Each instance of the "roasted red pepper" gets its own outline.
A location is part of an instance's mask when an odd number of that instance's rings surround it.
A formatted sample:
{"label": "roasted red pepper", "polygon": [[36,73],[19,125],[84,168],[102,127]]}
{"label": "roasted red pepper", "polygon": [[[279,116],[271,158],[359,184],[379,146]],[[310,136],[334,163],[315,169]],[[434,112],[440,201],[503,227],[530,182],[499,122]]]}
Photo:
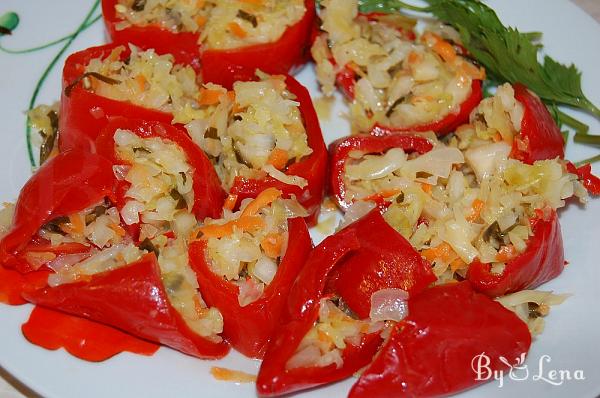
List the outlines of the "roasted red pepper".
{"label": "roasted red pepper", "polygon": [[526,289],[531,289],[558,276],[565,267],[563,244],[559,221],[556,213],[553,209],[545,217],[542,211],[531,221],[533,235],[528,238],[526,250],[514,259],[507,262],[503,271],[499,274],[491,272],[491,264],[484,264],[476,260],[469,267],[466,277],[475,289],[490,296],[499,296]]}
{"label": "roasted red pepper", "polygon": [[[194,204],[192,210],[198,219],[202,220],[206,217],[216,218],[220,216],[223,202],[226,195],[221,187],[219,179],[210,161],[201,149],[194,144],[186,133],[171,125],[154,121],[150,121],[120,117],[115,117],[110,119],[98,137],[96,144],[98,153],[111,161],[113,165],[126,164],[120,160],[115,152],[114,133],[119,129],[128,130],[143,138],[156,137],[173,142],[179,146],[185,154],[188,162],[193,169]],[[117,190],[118,202],[122,202],[124,193],[130,185],[127,181],[119,181]],[[125,203],[116,203],[120,206]]]}
{"label": "roasted red pepper", "polygon": [[372,294],[382,289],[391,288],[401,289],[409,293],[409,297],[416,295],[437,279],[431,269],[431,265],[425,260],[421,256],[404,237],[394,230],[384,219],[378,209],[374,209],[370,213],[346,228],[354,231],[360,242],[361,247],[341,260],[330,276],[329,289],[341,297],[351,310],[357,314],[359,318],[364,319],[369,317]]}
{"label": "roasted red pepper", "polygon": [[94,362],[103,361],[113,356],[125,351],[148,356],[152,355],[159,349],[158,345],[132,336],[117,329],[82,318],[41,307],[36,306],[31,313],[28,320],[21,327],[22,332],[29,342],[49,350],[55,350],[63,348],[72,355],[81,359]]}
{"label": "roasted red pepper", "polygon": [[343,364],[339,369],[333,364],[323,367],[306,367],[287,369],[286,364],[295,353],[304,336],[309,332],[318,317],[320,301],[324,296],[327,279],[334,267],[347,255],[360,248],[355,229],[345,229],[327,238],[313,250],[293,286],[288,297],[288,301],[281,314],[281,322],[266,353],[257,378],[257,390],[260,396],[272,396],[286,394],[347,378],[364,366],[368,364],[381,342],[379,333],[365,334],[359,346],[349,344],[342,354]]}
{"label": "roasted red pepper", "polygon": [[304,0],[306,11],[301,20],[286,29],[282,36],[276,42],[248,46],[236,49],[223,50],[211,49],[203,49],[201,56],[203,80],[221,85],[230,89],[235,81],[253,80],[257,69],[270,74],[285,74],[302,65],[306,60],[306,54],[309,49],[311,35],[316,13],[314,0]]}
{"label": "roasted red pepper", "polygon": [[567,162],[567,168],[568,172],[574,174],[578,176],[579,180],[584,186],[590,194],[595,195],[600,195],[600,178],[592,174],[592,168],[590,163],[586,164],[578,168],[573,164],[571,162]]}
{"label": "roasted red pepper", "polygon": [[527,89],[524,85],[518,83],[513,86],[515,93],[515,99],[523,105],[524,109],[524,113],[521,125],[521,131],[514,141],[511,157],[522,161],[529,164],[539,160],[553,159],[557,157],[564,158],[564,147],[565,143],[559,128],[544,104],[538,97]]}
{"label": "roasted red pepper", "polygon": [[267,286],[259,299],[243,307],[238,303],[239,287],[213,272],[207,262],[206,255],[206,240],[194,241],[190,246],[189,253],[190,263],[197,275],[201,293],[207,305],[218,308],[224,318],[224,328],[223,335],[236,350],[249,357],[259,358],[264,355],[268,343],[279,321],[279,315],[286,302],[289,291],[296,277],[303,266],[311,249],[311,242],[305,222],[300,217],[288,220],[288,244],[285,254],[282,258],[275,276],[271,283]]}
{"label": "roasted red pepper", "polygon": [[[115,116],[121,116],[159,121],[170,124],[173,118],[171,114],[135,105],[131,103],[107,98],[85,89],[81,81],[81,77],[90,61],[96,58],[105,58],[119,45],[109,44],[91,48],[72,54],[67,58],[63,71],[62,83],[61,106],[59,114],[60,135],[59,140],[59,147],[61,151],[72,149],[94,152],[94,143],[99,133],[107,123],[109,118]],[[125,45],[125,49],[121,54],[121,60],[126,59],[130,53],[129,47]]]}
{"label": "roasted red pepper", "polygon": [[430,397],[445,396],[460,392],[483,382],[477,379],[477,363],[481,364],[481,380],[490,372],[509,369],[509,365],[521,365],[531,343],[531,336],[526,324],[513,313],[489,298],[474,291],[466,281],[430,288],[409,301],[409,316],[395,326],[390,338],[371,364],[363,373],[350,392],[349,398]]}
{"label": "roasted red pepper", "polygon": [[230,348],[224,341],[214,342],[199,336],[190,329],[183,318],[171,305],[161,279],[160,269],[155,254],[151,252],[134,263],[109,271],[91,276],[85,281],[65,284],[52,288],[48,287],[37,291],[23,294],[27,300],[36,304],[86,318],[114,327],[141,338],[162,344],[193,356],[210,359],[224,357]]}
{"label": "roasted red pepper", "polygon": [[257,68],[269,74],[282,74],[290,72],[293,68],[302,65],[305,60],[314,21],[316,17],[315,4],[313,0],[305,0],[306,11],[301,20],[286,29],[280,38],[274,42],[247,46],[239,48],[223,50],[213,49],[201,49],[199,42],[199,34],[187,32],[176,33],[154,26],[147,26],[143,27],[133,26],[119,30],[115,27],[121,20],[117,18],[115,8],[116,0],[103,0],[102,3],[105,22],[109,33],[114,42],[123,44],[132,43],[144,49],[154,48],[159,51],[173,53],[177,62],[189,64],[199,71],[201,66],[204,81],[219,84],[231,89],[234,82],[240,80],[253,80]]}
{"label": "roasted red pepper", "polygon": [[471,111],[480,103],[483,98],[481,84],[481,80],[473,80],[470,94],[464,102],[460,106],[458,112],[449,114],[437,121],[421,125],[411,126],[403,128],[399,128],[375,124],[369,133],[374,136],[383,136],[400,132],[418,132],[433,131],[439,135],[443,135],[452,132],[458,127],[468,122]]}
{"label": "roasted red pepper", "polygon": [[102,0],[102,12],[106,28],[110,37],[114,43],[124,45],[133,44],[145,50],[150,49],[154,49],[161,54],[168,53],[173,54],[174,58],[177,63],[187,64],[193,67],[196,71],[200,71],[200,49],[198,41],[199,37],[199,33],[185,32],[175,33],[155,25],[143,26],[132,26],[122,29],[117,29],[117,25],[124,20],[117,18],[115,6],[120,2],[117,0]]}
{"label": "roasted red pepper", "polygon": [[291,76],[286,76],[287,89],[296,96],[296,101],[300,103],[299,108],[303,119],[307,137],[308,145],[313,151],[310,155],[292,164],[284,171],[286,175],[303,177],[309,183],[304,188],[294,185],[289,185],[268,176],[261,180],[236,177],[229,193],[237,196],[237,205],[245,198],[254,198],[261,192],[270,187],[274,187],[282,191],[285,198],[295,194],[297,200],[310,212],[306,222],[311,226],[316,223],[323,195],[327,165],[327,151],[323,138],[318,118],[307,89]]}
{"label": "roasted red pepper", "polygon": [[367,154],[374,154],[383,153],[392,148],[400,148],[407,152],[417,152],[421,154],[430,151],[433,147],[432,143],[424,137],[402,133],[394,133],[380,137],[376,137],[368,135],[358,135],[340,139],[332,143],[329,148],[330,157],[329,178],[329,190],[342,210],[346,210],[350,205],[346,200],[346,191],[344,179],[346,163],[350,157],[350,152],[357,151]]}
{"label": "roasted red pepper", "polygon": [[111,163],[98,155],[75,151],[61,153],[48,161],[34,174],[21,190],[16,206],[12,228],[0,242],[0,262],[3,266],[15,269],[23,273],[34,270],[24,257],[28,252],[51,251],[56,254],[86,252],[90,247],[71,242],[51,249],[49,242],[35,236],[41,226],[57,217],[69,215],[90,207],[113,195],[115,180]]}

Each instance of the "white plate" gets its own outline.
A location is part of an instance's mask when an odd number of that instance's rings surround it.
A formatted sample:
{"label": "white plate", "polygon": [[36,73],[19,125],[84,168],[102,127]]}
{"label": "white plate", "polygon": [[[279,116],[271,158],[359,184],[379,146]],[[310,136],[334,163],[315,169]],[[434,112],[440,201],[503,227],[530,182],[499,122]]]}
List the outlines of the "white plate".
{"label": "white plate", "polygon": [[[124,353],[100,364],[88,363],[71,357],[62,350],[51,352],[27,343],[20,331],[20,325],[27,319],[31,306],[12,307],[0,305],[0,365],[27,386],[46,397],[174,397],[195,396],[218,397],[255,397],[254,386],[215,381],[209,374],[210,367],[215,365],[257,373],[259,362],[246,359],[234,352],[220,362],[201,361],[164,348],[151,358]],[[504,396],[593,397],[600,393],[600,346],[597,333],[600,328],[598,247],[600,202],[592,200],[586,210],[572,205],[561,214],[566,255],[570,264],[559,278],[545,285],[543,289],[574,293],[573,297],[555,309],[547,319],[546,330],[534,343],[527,361],[529,375],[525,381],[505,380],[502,388],[496,381],[469,392],[463,396],[499,397]],[[518,26],[522,31],[542,31],[547,52],[560,61],[573,62],[583,71],[584,90],[594,104],[600,104],[600,75],[597,68],[600,63],[600,26],[593,19],[567,0],[497,0],[489,2],[505,23]],[[30,173],[24,130],[24,114],[37,81],[62,45],[23,55],[0,54],[0,159],[5,169],[0,174],[0,201],[13,201]],[[70,33],[81,23],[92,4],[92,0],[81,1],[3,0],[0,4],[0,16],[6,11],[16,11],[22,19],[13,36],[0,38],[0,45],[7,48],[24,48],[42,44]],[[542,375],[548,378],[550,370],[582,371],[586,380],[568,380],[558,387],[538,378],[539,362],[543,355],[550,355],[551,363],[544,363]],[[79,36],[67,50],[67,54],[91,46],[100,44],[106,41],[103,25],[98,22]],[[60,91],[60,73],[63,56],[42,87],[38,102],[48,103],[58,99]],[[339,102],[334,109],[333,120],[322,122],[327,142],[348,133],[348,126],[340,117],[344,107]],[[345,395],[351,385],[351,380],[302,394],[306,397],[335,397]],[[570,143],[567,152],[569,158],[576,160],[592,156],[595,150]],[[300,75],[300,80],[318,96],[312,70],[309,66]],[[572,113],[590,125],[592,132],[600,133],[600,122],[578,112]]]}

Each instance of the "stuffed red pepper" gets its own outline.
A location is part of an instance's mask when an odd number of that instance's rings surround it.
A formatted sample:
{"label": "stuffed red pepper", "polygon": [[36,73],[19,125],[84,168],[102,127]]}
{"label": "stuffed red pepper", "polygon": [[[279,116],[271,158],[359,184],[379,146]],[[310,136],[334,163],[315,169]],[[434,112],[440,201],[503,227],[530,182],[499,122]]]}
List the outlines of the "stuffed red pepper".
{"label": "stuffed red pepper", "polygon": [[329,0],[321,3],[324,8],[322,14],[322,33],[313,44],[312,53],[317,65],[316,73],[325,94],[330,96],[336,85],[340,86],[350,104],[350,115],[354,130],[380,135],[395,131],[434,131],[439,134],[447,134],[467,120],[471,111],[482,99],[481,81],[485,78],[485,71],[472,63],[465,57],[456,32],[448,28],[425,32],[415,39],[407,38],[406,28],[411,29],[414,22],[400,19],[400,30],[398,18],[375,18],[358,13],[357,1]]}
{"label": "stuffed red pepper", "polygon": [[198,229],[199,240],[191,244],[189,254],[192,267],[196,271],[201,292],[207,303],[219,309],[224,319],[224,336],[233,347],[246,356],[258,358],[262,357],[273,334],[292,284],[305,262],[311,247],[311,241],[303,218],[308,213],[293,199],[281,199],[281,191],[269,187],[255,199],[245,199],[239,212],[226,211],[223,218],[216,220],[207,219],[204,225]]}
{"label": "stuffed red pepper", "polygon": [[313,250],[290,292],[287,305],[281,315],[281,322],[272,343],[267,351],[257,379],[257,387],[260,395],[269,396],[286,394],[341,380],[350,376],[370,362],[372,357],[383,340],[381,333],[394,322],[403,318],[409,296],[416,295],[435,280],[429,263],[423,260],[404,238],[387,225],[376,208],[363,218],[329,237]]}
{"label": "stuffed red pepper", "polygon": [[[457,393],[482,383],[489,372],[506,370],[513,366],[521,366],[530,347],[531,337],[527,325],[514,314],[486,296],[475,292],[466,281],[432,287],[408,302],[409,315],[395,326],[388,341],[352,388],[348,397],[354,398],[401,397],[409,396],[428,397],[446,396]],[[479,376],[477,364],[481,364]]]}
{"label": "stuffed red pepper", "polygon": [[273,0],[255,1],[232,1],[154,2],[123,0],[103,0],[103,14],[110,37],[117,43],[132,43],[143,48],[155,48],[173,53],[176,60],[194,66],[198,71],[202,68],[204,81],[216,83],[231,88],[235,81],[252,79],[257,68],[268,73],[288,73],[291,69],[304,63],[306,59],[305,54],[316,14],[314,1],[308,0],[277,1]]}

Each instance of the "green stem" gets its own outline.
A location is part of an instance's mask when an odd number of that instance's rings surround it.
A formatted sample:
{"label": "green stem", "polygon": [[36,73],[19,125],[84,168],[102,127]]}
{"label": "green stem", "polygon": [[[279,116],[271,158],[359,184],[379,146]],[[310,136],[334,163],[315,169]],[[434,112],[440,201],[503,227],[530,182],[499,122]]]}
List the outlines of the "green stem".
{"label": "green stem", "polygon": [[[38,96],[42,86],[51,71],[70,45],[81,32],[85,30],[86,26],[92,18],[93,13],[97,10],[100,0],[96,0],[83,21],[76,30],[59,51],[46,68],[37,83],[30,100],[28,109],[29,111],[34,108]],[[31,140],[31,129],[29,116],[26,117],[26,137],[29,160],[32,167],[36,167]]]}
{"label": "green stem", "polygon": [[375,12],[391,13],[392,12],[398,11],[401,9],[405,9],[420,12],[426,12],[430,11],[430,7],[420,7],[409,4],[399,0],[390,0],[382,2],[381,0],[359,0],[359,10],[364,13]]}
{"label": "green stem", "polygon": [[[74,32],[70,34],[63,37],[42,45],[35,47],[25,49],[21,49],[17,50],[5,48],[0,45],[0,51],[10,54],[22,54],[29,53],[44,49],[55,45],[65,41],[73,37],[76,33]],[[98,15],[91,20],[86,23],[82,28],[82,31],[86,29],[102,18],[102,15]]]}
{"label": "green stem", "polygon": [[575,163],[574,163],[576,167],[580,167],[586,164],[590,163],[594,163],[600,161],[600,155],[596,155],[587,159],[582,160]]}
{"label": "green stem", "polygon": [[574,139],[574,141],[579,143],[597,146],[600,146],[600,136],[596,135],[580,134],[575,134]]}
{"label": "green stem", "polygon": [[557,109],[557,113],[559,117],[561,122],[568,126],[573,128],[578,134],[587,134],[589,130],[589,126],[581,122],[569,115],[560,110]]}

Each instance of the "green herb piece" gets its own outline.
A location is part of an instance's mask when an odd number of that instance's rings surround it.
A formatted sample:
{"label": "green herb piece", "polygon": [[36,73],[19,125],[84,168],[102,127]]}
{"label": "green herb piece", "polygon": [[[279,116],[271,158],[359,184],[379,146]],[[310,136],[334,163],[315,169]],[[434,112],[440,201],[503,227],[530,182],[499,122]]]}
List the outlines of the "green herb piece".
{"label": "green herb piece", "polygon": [[11,35],[13,30],[18,26],[19,22],[19,15],[14,12],[5,12],[0,18],[0,36],[7,35]]}

